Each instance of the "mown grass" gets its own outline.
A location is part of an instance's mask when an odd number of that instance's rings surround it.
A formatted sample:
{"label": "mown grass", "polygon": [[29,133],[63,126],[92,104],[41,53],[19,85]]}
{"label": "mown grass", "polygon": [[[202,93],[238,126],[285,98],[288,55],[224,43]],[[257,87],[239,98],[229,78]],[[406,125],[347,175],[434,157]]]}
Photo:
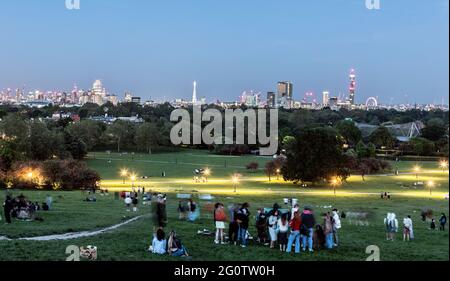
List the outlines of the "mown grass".
{"label": "mown grass", "polygon": [[[113,190],[129,189],[132,184],[128,181],[124,186],[117,172],[124,166],[140,175],[154,176],[147,180],[135,183],[157,191],[168,192],[168,211],[169,223],[167,230],[175,229],[191,254],[191,260],[235,261],[248,260],[255,261],[322,260],[345,261],[350,260],[363,261],[368,256],[365,252],[367,246],[376,245],[381,248],[381,260],[448,260],[449,248],[448,230],[442,232],[429,230],[429,223],[420,222],[420,210],[431,208],[438,219],[441,212],[448,214],[448,201],[441,196],[448,191],[448,175],[438,171],[436,163],[420,163],[423,169],[419,179],[434,180],[437,184],[431,198],[426,188],[415,189],[412,184],[416,179],[414,175],[367,177],[364,183],[359,176],[350,178],[348,183],[338,189],[338,196],[334,197],[330,188],[326,186],[304,188],[276,180],[269,182],[262,171],[247,173],[244,167],[248,162],[259,161],[262,168],[267,158],[255,157],[222,157],[202,152],[189,151],[175,154],[142,155],[124,156],[96,153],[96,159],[88,159],[88,164],[99,171],[105,180],[102,185]],[[335,207],[345,212],[365,212],[369,214],[367,227],[351,224],[348,219],[342,219],[343,227],[340,235],[341,245],[336,249],[329,251],[322,250],[313,254],[303,253],[299,255],[282,253],[259,246],[251,246],[245,249],[229,245],[217,246],[213,244],[213,238],[198,235],[197,230],[208,229],[213,230],[212,214],[207,209],[217,200],[226,204],[247,202],[251,204],[252,220],[258,208],[271,206],[276,202],[282,206],[284,197],[298,198],[301,205],[313,206],[319,222],[321,213]],[[65,248],[69,245],[87,246],[92,245],[98,246],[98,258],[103,261],[126,260],[180,260],[166,256],[155,256],[146,251],[151,241],[153,230],[153,222],[148,216],[119,229],[93,237],[62,241],[37,242],[17,240],[0,242],[0,260],[66,260]],[[45,222],[15,222],[11,225],[0,225],[0,236],[16,237],[43,235],[101,228],[118,223],[131,216],[150,213],[151,207],[141,205],[138,214],[126,212],[121,200],[115,200],[113,194],[106,196],[97,195],[98,203],[83,203],[85,193],[53,191],[54,210],[41,214]],[[410,243],[400,241],[401,232],[394,243],[385,240],[383,218],[387,212],[396,212],[400,223],[405,215],[412,215],[416,239]],[[176,193],[192,193],[201,206],[201,217],[195,224],[178,220]],[[214,171],[209,183],[198,184],[192,183],[193,169],[203,167],[206,163]],[[244,176],[235,194],[228,177],[235,172],[240,172]],[[39,191],[22,191],[33,200],[42,202],[49,192]],[[378,191],[389,191],[397,193],[390,200],[380,200]],[[210,193],[216,197],[213,202],[199,200],[197,194]],[[401,171],[408,172],[416,162],[402,162]],[[353,192],[373,192],[376,194],[347,194]],[[108,163],[108,157],[122,159]],[[160,177],[161,171],[166,171],[167,178]],[[255,227],[250,226],[251,234],[256,235]],[[15,191],[16,196],[21,191]]]}

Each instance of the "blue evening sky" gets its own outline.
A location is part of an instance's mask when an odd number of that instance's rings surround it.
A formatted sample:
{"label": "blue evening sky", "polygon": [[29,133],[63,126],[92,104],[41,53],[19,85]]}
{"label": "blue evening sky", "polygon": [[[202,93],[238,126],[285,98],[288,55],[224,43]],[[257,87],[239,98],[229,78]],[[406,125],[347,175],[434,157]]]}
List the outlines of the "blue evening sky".
{"label": "blue evening sky", "polygon": [[198,95],[207,97],[208,101],[222,100],[235,101],[243,90],[274,91],[278,81],[291,80],[294,84],[294,98],[299,101],[307,91],[314,91],[319,97],[324,89],[335,95],[347,93],[349,69],[355,68],[358,76],[357,102],[363,102],[370,96],[377,96],[382,103],[441,103],[443,96],[448,104],[449,82],[449,25],[448,0],[381,0],[381,10],[367,10],[364,0],[227,0],[81,0],[81,10],[66,10],[64,0],[1,0],[0,8],[0,89],[26,87],[27,91],[37,89],[48,90],[55,89],[70,90],[75,82],[81,88],[89,88],[95,79],[101,79],[109,92],[122,96],[125,90],[147,99],[162,100],[178,97],[189,99],[192,91],[192,80],[198,80]]}

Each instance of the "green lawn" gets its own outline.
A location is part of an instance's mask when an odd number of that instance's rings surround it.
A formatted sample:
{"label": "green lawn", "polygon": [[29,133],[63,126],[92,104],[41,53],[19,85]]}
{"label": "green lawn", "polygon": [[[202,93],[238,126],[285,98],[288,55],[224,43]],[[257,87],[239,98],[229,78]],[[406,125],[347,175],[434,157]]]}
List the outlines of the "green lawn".
{"label": "green lawn", "polygon": [[[241,157],[225,157],[198,151],[186,151],[176,153],[148,155],[128,155],[97,153],[89,155],[88,165],[100,172],[103,179],[102,187],[112,191],[130,189],[132,184],[128,178],[124,185],[119,174],[120,169],[127,168],[140,176],[144,175],[152,177],[145,180],[138,179],[134,184],[154,190],[168,193],[168,211],[169,221],[168,230],[175,229],[192,255],[192,260],[350,260],[363,261],[368,256],[365,252],[367,246],[376,245],[380,247],[382,260],[448,260],[449,254],[448,231],[442,232],[428,230],[429,224],[420,222],[420,211],[425,208],[432,208],[437,218],[442,211],[448,215],[448,201],[442,198],[448,191],[448,173],[441,173],[436,163],[419,163],[422,168],[418,181],[433,181],[435,186],[431,197],[427,188],[422,187],[414,188],[415,175],[386,176],[382,175],[366,177],[366,182],[357,176],[349,178],[349,182],[338,188],[336,198],[328,185],[304,188],[273,179],[270,183],[262,170],[252,173],[245,171],[245,165],[251,162],[258,162],[261,169],[270,158],[253,156]],[[212,215],[205,210],[218,200],[227,204],[235,202],[250,202],[253,217],[259,207],[270,207],[276,202],[282,205],[285,197],[298,198],[301,205],[309,205],[313,207],[319,221],[321,212],[328,211],[331,205],[345,212],[365,212],[369,214],[366,226],[358,226],[346,219],[342,220],[343,226],[340,236],[341,246],[331,251],[322,251],[312,254],[289,255],[266,247],[252,246],[245,249],[234,246],[215,246],[211,238],[197,235],[197,231],[205,228],[213,230]],[[120,200],[115,200],[113,195],[97,196],[98,202],[89,204],[81,200],[86,196],[81,192],[63,192],[25,191],[25,195],[41,203],[50,192],[54,199],[54,210],[42,214],[43,222],[15,222],[11,225],[0,224],[0,235],[14,238],[97,229],[118,223],[132,216],[150,213],[150,206],[141,206],[138,214],[127,212]],[[97,245],[99,260],[178,260],[174,258],[155,256],[145,252],[151,242],[153,225],[149,216],[145,217],[113,231],[92,237],[61,241],[41,242],[17,240],[7,241],[0,240],[0,260],[66,260],[65,248],[69,245]],[[383,218],[387,212],[396,212],[400,223],[405,215],[411,215],[414,221],[416,239],[409,243],[398,240],[394,242],[385,241]],[[196,201],[200,203],[202,212],[201,219],[194,223],[177,220],[177,193],[193,193]],[[192,183],[193,169],[208,167],[213,171],[208,183]],[[229,177],[236,171],[243,175],[235,194]],[[417,162],[400,162],[399,167],[401,173],[409,173]],[[381,200],[377,194],[382,191],[394,192],[392,200]],[[199,200],[197,195],[207,193],[216,196],[213,202]],[[256,235],[255,228],[250,226],[251,234]],[[166,171],[166,178],[161,177],[161,171]],[[21,191],[13,191],[17,196]]]}

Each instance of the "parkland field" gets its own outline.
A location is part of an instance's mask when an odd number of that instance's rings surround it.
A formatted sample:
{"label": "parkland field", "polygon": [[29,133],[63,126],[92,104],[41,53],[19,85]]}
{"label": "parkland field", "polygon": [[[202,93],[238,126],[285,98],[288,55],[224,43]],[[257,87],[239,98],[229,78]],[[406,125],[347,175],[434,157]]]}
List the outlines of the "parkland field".
{"label": "parkland field", "polygon": [[[14,220],[12,224],[7,225],[0,221],[0,260],[46,260],[63,261],[67,258],[66,249],[69,245],[85,246],[94,245],[98,250],[98,261],[130,261],[141,260],[156,261],[177,260],[181,258],[153,255],[147,251],[153,237],[153,223],[151,217],[151,207],[140,202],[138,212],[127,212],[122,199],[117,200],[113,193],[117,191],[129,191],[133,188],[145,187],[146,191],[167,194],[168,225],[166,231],[175,230],[185,245],[190,255],[189,260],[228,261],[364,261],[369,256],[365,249],[371,245],[379,246],[381,261],[396,261],[449,260],[449,245],[448,228],[444,231],[430,230],[430,221],[421,222],[421,210],[432,210],[437,221],[442,213],[449,214],[448,195],[449,189],[448,170],[443,171],[437,162],[404,162],[392,163],[393,168],[398,169],[399,175],[383,174],[366,176],[365,181],[358,175],[350,177],[347,182],[336,187],[336,194],[330,185],[303,186],[285,182],[274,174],[270,182],[264,171],[264,165],[271,157],[247,156],[241,157],[223,156],[196,150],[185,150],[180,152],[155,154],[109,153],[90,153],[87,162],[89,166],[99,172],[102,178],[101,188],[109,190],[107,195],[96,194],[97,202],[83,202],[88,195],[81,191],[35,191],[7,190],[15,196],[23,194],[32,201],[44,202],[47,195],[53,196],[53,207],[51,211],[38,213],[44,220],[30,222]],[[265,247],[251,244],[245,249],[232,245],[214,245],[214,238],[198,234],[198,230],[214,230],[211,208],[217,202],[222,202],[226,206],[233,203],[250,202],[251,220],[249,230],[252,235],[257,236],[253,222],[258,208],[272,207],[275,202],[284,207],[284,198],[296,198],[301,206],[311,206],[315,212],[317,221],[321,223],[321,214],[335,208],[347,214],[365,214],[360,218],[343,218],[339,247],[332,250],[322,250],[311,253],[289,254]],[[200,207],[200,218],[194,223],[178,220],[178,194],[191,194]],[[395,212],[400,226],[396,241],[386,241],[383,220],[388,212]],[[401,237],[402,221],[407,214],[413,218],[415,239],[410,242],[403,242]],[[92,232],[122,223],[128,222],[119,227],[90,236],[68,239],[61,235],[83,231]],[[206,169],[212,171],[206,182],[194,182],[194,169]],[[253,171],[246,170],[246,165],[257,161],[260,169]],[[380,192],[390,192],[391,199],[380,199]],[[238,183],[233,183],[231,179],[236,172],[241,175]],[[203,200],[203,195],[213,195],[213,200]],[[122,170],[127,170],[127,176],[120,175]],[[2,191],[0,198],[4,200],[6,192]],[[417,165],[421,170],[413,170]]]}

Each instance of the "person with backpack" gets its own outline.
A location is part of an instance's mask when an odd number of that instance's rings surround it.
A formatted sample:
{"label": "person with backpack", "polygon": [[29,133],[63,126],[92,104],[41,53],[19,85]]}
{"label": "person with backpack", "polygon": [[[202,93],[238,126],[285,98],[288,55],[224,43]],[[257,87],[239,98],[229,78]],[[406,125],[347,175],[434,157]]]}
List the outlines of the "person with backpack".
{"label": "person with backpack", "polygon": [[445,231],[445,226],[447,222],[447,218],[445,214],[443,212],[439,220],[440,225],[439,228],[440,231]]}
{"label": "person with backpack", "polygon": [[308,245],[308,248],[309,252],[313,252],[313,242],[314,228],[316,223],[314,215],[312,209],[308,207],[305,207],[304,210],[301,215],[301,220],[302,224],[300,230],[301,237],[302,241],[302,250],[306,252],[306,245]]}
{"label": "person with backpack", "polygon": [[339,243],[338,231],[341,229],[341,222],[338,210],[337,209],[333,209],[331,219],[332,217],[333,231],[333,243],[335,247],[337,247]]}
{"label": "person with backpack", "polygon": [[384,223],[386,227],[386,239],[392,241],[394,241],[395,237],[395,234],[398,230],[398,220],[396,219],[396,215],[393,213],[388,213],[385,219],[384,218]]}
{"label": "person with backpack", "polygon": [[250,205],[248,203],[244,203],[240,209],[239,209],[237,214],[238,232],[238,241],[240,241],[241,245],[243,248],[247,247],[247,234],[249,223],[249,219],[250,213],[248,209]]}
{"label": "person with backpack", "polygon": [[226,215],[223,204],[221,203],[216,203],[215,206],[214,214],[213,214],[215,226],[216,227],[215,244],[220,244],[218,243],[224,244],[224,231],[225,227]]}
{"label": "person with backpack", "polygon": [[291,233],[290,233],[286,250],[287,253],[290,253],[292,249],[292,246],[295,240],[295,252],[296,254],[300,253],[300,229],[302,224],[301,217],[298,212],[294,212],[294,216],[290,222]]}

